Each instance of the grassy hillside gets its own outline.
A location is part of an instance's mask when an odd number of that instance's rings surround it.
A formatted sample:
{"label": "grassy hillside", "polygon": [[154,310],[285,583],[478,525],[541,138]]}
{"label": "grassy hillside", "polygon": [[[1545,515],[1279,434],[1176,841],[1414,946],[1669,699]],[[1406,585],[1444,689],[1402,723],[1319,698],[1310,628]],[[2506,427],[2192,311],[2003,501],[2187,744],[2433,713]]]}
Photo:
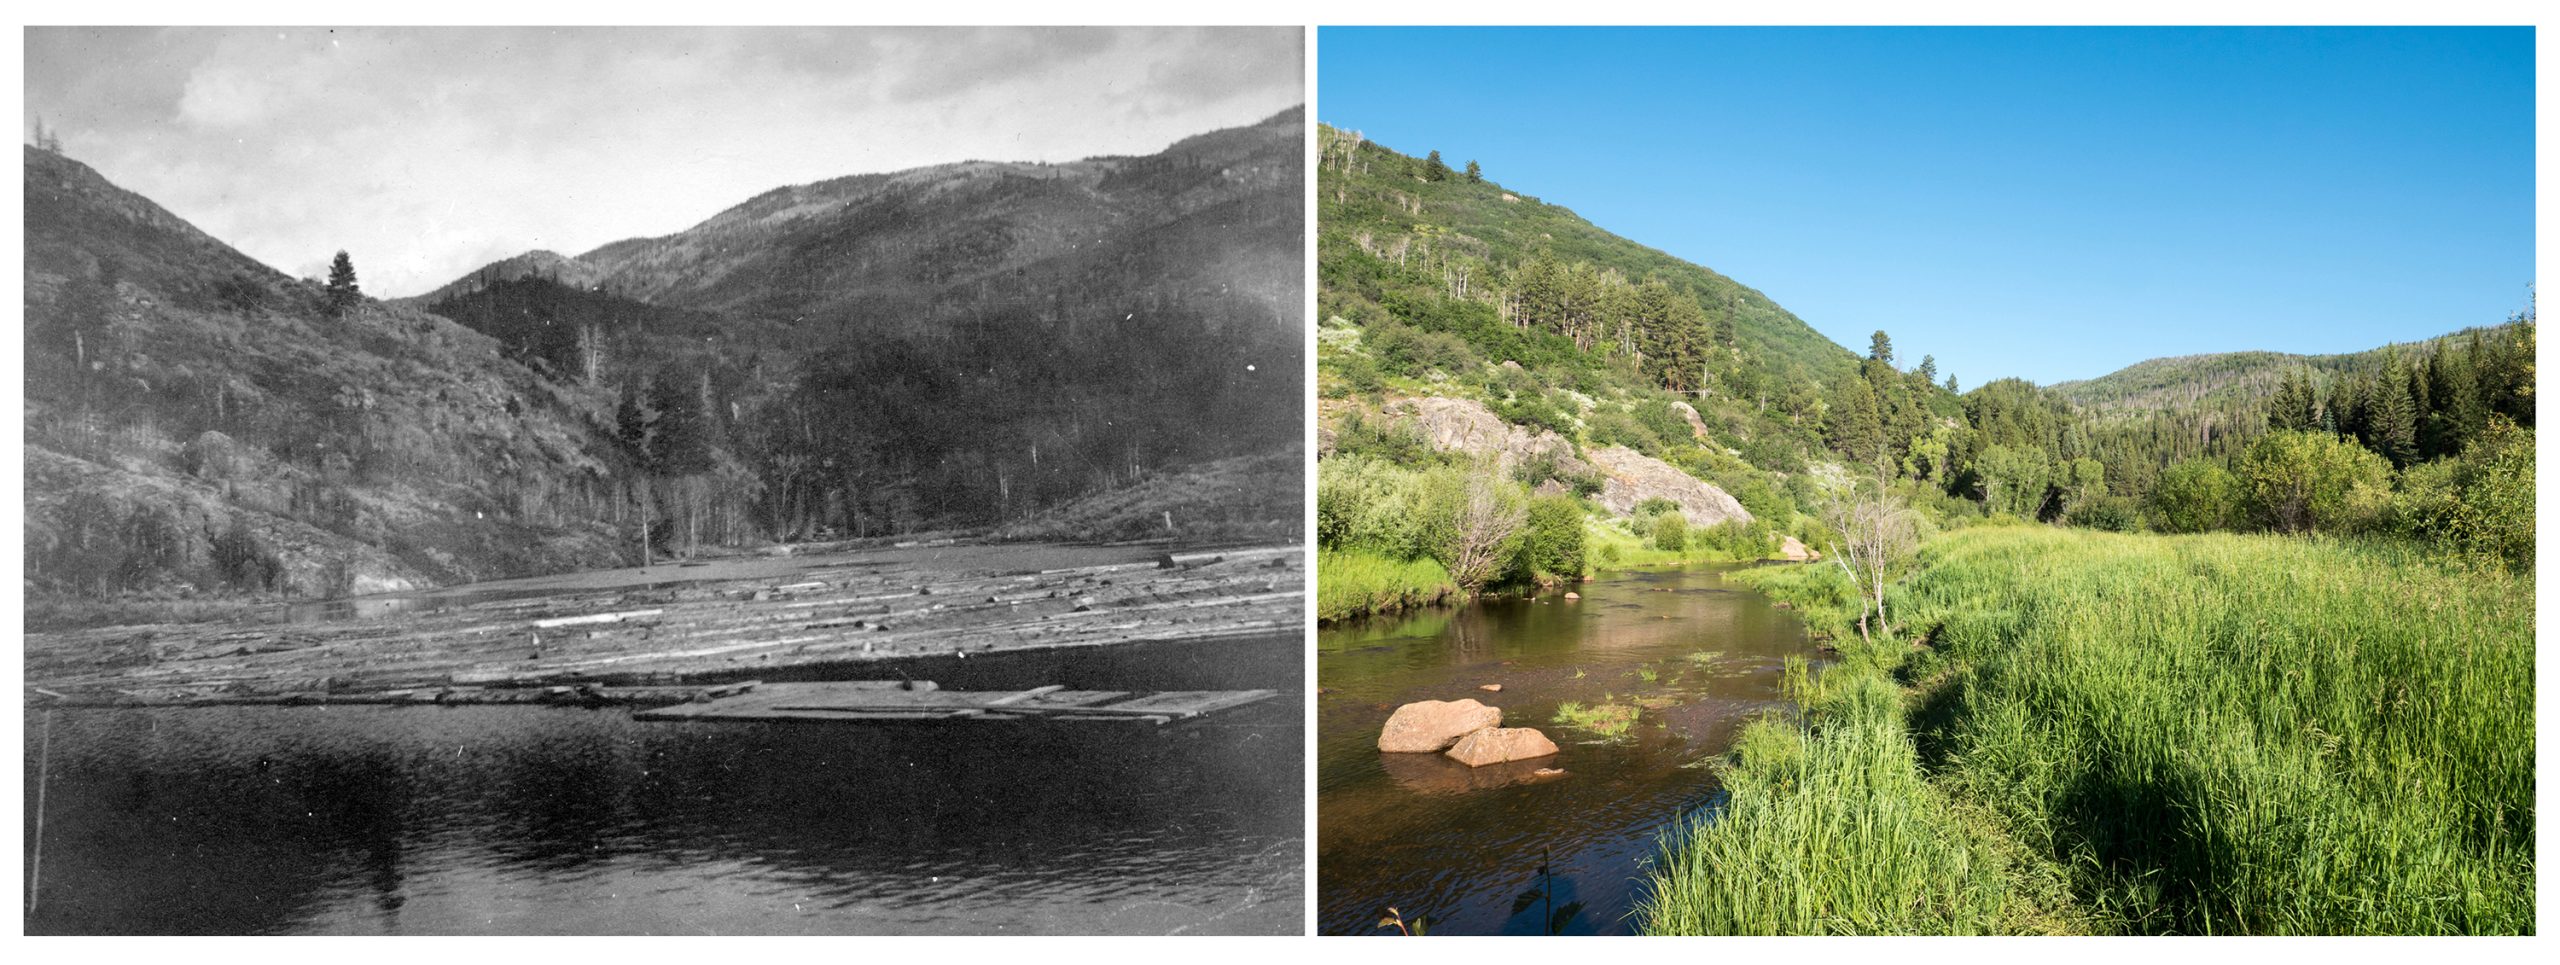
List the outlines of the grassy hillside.
{"label": "grassy hillside", "polygon": [[1321,283],[1326,314],[1349,314],[1352,306],[1384,299],[1391,287],[1368,282],[1364,261],[1392,261],[1434,277],[1465,268],[1486,293],[1502,288],[1501,280],[1539,256],[1568,264],[1585,264],[1633,283],[1658,277],[1715,320],[1730,319],[1739,331],[1740,343],[1773,372],[1796,371],[1825,383],[1851,370],[1857,358],[1760,293],[1719,273],[1601,230],[1567,209],[1491,179],[1471,180],[1459,171],[1431,181],[1426,160],[1361,138],[1356,132],[1321,127],[1325,186],[1318,196],[1320,248],[1326,252]]}
{"label": "grassy hillside", "polygon": [[[1938,539],[1892,602],[1907,640],[1850,651],[1806,687],[1809,727],[1773,720],[1754,725],[1726,781],[1733,804],[1672,842],[1642,924],[1663,933],[2092,931],[2141,933],[2514,934],[2534,931],[2533,580],[2425,557],[2401,547],[2266,536],[2137,536],[1990,526]],[[1749,574],[1835,634],[1847,634],[1850,592],[1828,567]]]}
{"label": "grassy hillside", "polygon": [[[1333,562],[1318,569],[1326,618],[1451,597],[1450,583],[1478,590],[1450,533],[1416,536],[1382,522],[1403,514],[1435,519],[1457,513],[1449,471],[1497,474],[1471,459],[1492,458],[1529,515],[1494,586],[1579,577],[1585,567],[1770,555],[1789,534],[1818,546],[1825,530],[1813,517],[1838,485],[1850,413],[1917,437],[1964,418],[1963,405],[1922,366],[1902,367],[1888,349],[1863,358],[1831,342],[1761,294],[1717,273],[1610,234],[1536,196],[1376,144],[1342,129],[1320,125],[1318,390],[1329,468],[1319,473],[1319,537]],[[1731,496],[1744,513],[1661,508],[1683,474]],[[1659,498],[1591,498],[1642,475]],[[1468,455],[1451,455],[1419,440],[1467,438]],[[1947,440],[1938,437],[1927,471],[1943,473]]]}
{"label": "grassy hillside", "polygon": [[[914,325],[996,309],[1057,316],[1090,310],[1096,288],[1157,301],[1226,301],[1238,286],[1281,302],[1266,307],[1281,311],[1297,301],[1295,245],[1285,268],[1265,255],[1266,235],[1300,223],[1302,113],[1294,108],[1254,126],[1196,136],[1149,156],[1093,158],[1061,164],[972,161],[773,189],[673,236],[615,242],[575,257],[574,263],[616,293],[653,303],[793,321]],[[1159,234],[1203,231],[1207,225],[1229,229],[1222,247],[1248,245],[1219,260],[1148,258],[1140,253]],[[1287,310],[1281,320],[1293,325],[1300,313]]]}
{"label": "grassy hillside", "polygon": [[594,400],[565,390],[502,356],[498,343],[440,317],[372,302],[335,315],[316,289],[265,268],[74,160],[31,149],[24,154],[28,253],[25,278],[28,579],[38,595],[192,594],[227,591],[313,595],[513,575],[617,560],[600,513],[612,468]]}

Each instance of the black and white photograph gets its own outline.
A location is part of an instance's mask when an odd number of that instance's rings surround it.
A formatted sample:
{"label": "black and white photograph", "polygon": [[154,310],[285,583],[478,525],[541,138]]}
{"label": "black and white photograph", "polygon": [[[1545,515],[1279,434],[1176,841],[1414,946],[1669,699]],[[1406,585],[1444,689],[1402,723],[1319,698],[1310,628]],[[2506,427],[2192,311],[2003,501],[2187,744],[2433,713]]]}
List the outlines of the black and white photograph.
{"label": "black and white photograph", "polygon": [[23,31],[23,933],[31,935],[1301,935],[1306,907],[1307,31],[1297,28],[24,27]]}

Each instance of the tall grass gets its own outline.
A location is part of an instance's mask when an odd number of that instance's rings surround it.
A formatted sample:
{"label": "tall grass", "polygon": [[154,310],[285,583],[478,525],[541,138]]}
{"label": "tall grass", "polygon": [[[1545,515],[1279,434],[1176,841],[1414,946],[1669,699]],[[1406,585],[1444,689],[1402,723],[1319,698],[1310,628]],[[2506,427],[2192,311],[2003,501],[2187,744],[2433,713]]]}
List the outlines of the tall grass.
{"label": "tall grass", "polygon": [[[1783,815],[1788,792],[1772,790],[1748,749],[1729,769],[1730,806],[1671,849],[1646,912],[1647,929],[1961,931],[1984,923],[1979,907],[1957,900],[1918,920],[1856,915],[1858,895],[1958,894],[1971,869],[1941,865],[1922,879],[1888,837],[1842,847],[1839,825],[1891,827],[1932,793],[1987,816],[1991,830],[2064,873],[2073,927],[2148,933],[2519,933],[2533,930],[2532,590],[2530,577],[2463,567],[2393,547],[2262,536],[2133,536],[2027,528],[1965,530],[1934,542],[1894,602],[1904,627],[1934,629],[1931,647],[1911,657],[1901,644],[1849,658],[1826,676],[1825,689],[1912,684],[1897,702],[1905,759],[1873,750],[1881,723],[1810,700],[1805,759],[1866,761],[1798,784],[1854,804],[1827,823]],[[1754,880],[1791,865],[1804,867],[1810,900],[1850,910],[1790,917],[1752,916]],[[1793,568],[1749,579],[1797,602],[1818,625],[1831,617],[1818,570]],[[2000,886],[2014,900],[2032,877],[2009,873]]]}
{"label": "tall grass", "polygon": [[1456,600],[1459,591],[1444,567],[1429,557],[1401,561],[1362,550],[1319,550],[1317,577],[1318,618],[1328,621]]}
{"label": "tall grass", "polygon": [[1739,735],[1734,759],[1720,771],[1728,798],[1718,814],[1668,836],[1636,912],[1643,931],[1658,934],[1977,934],[2000,931],[2007,901],[1998,859],[1957,822],[1915,765],[1896,687],[1878,673],[1839,676],[1807,705],[1821,722],[1818,739],[1790,721],[1756,720]]}

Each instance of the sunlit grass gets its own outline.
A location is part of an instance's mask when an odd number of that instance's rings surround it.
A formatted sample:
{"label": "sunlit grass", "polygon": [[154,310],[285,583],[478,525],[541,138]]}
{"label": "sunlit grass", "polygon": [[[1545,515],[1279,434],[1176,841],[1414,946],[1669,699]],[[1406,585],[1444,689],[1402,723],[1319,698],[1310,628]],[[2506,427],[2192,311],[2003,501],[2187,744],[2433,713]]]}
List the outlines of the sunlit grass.
{"label": "sunlit grass", "polygon": [[[2461,567],[2395,548],[2261,536],[2129,536],[2028,527],[1956,532],[1929,545],[1921,569],[1891,597],[1904,637],[1869,649],[1845,643],[1843,659],[1806,689],[1809,730],[1787,723],[1756,724],[1727,772],[1728,806],[1672,844],[1641,919],[1648,931],[2004,931],[2067,928],[2152,933],[2513,933],[2533,930],[2532,578]],[[1836,634],[1855,615],[1845,587],[1812,566],[1747,574]],[[1933,647],[1914,656],[1903,641],[1931,630]]]}
{"label": "sunlit grass", "polygon": [[1452,601],[1458,591],[1444,567],[1430,558],[1398,561],[1364,551],[1320,550],[1317,573],[1318,618],[1326,621]]}

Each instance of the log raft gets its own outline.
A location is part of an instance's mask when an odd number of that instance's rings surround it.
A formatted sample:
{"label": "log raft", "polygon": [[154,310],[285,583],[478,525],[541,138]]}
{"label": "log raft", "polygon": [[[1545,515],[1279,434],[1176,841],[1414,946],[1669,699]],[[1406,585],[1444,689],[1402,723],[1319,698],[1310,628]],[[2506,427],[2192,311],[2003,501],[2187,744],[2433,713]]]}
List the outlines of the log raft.
{"label": "log raft", "polygon": [[[394,607],[350,607],[340,616],[254,627],[241,621],[108,627],[28,633],[24,668],[30,706],[183,706],[237,704],[535,704],[699,707],[784,686],[774,683],[727,695],[709,690],[791,667],[1157,641],[1210,641],[1289,636],[1301,625],[1307,578],[1302,547],[1275,546],[1163,555],[1130,554],[1121,561],[1071,567],[1004,569],[1007,548],[990,546],[937,569],[872,561],[859,553],[762,561],[751,576],[738,569],[659,567],[618,587],[566,578],[440,591]],[[1055,690],[1002,704],[956,708],[952,719],[1024,719],[1078,706],[1078,719],[1185,717],[1191,704],[1130,704],[1140,698],[1071,704]],[[859,711],[777,711],[785,716],[858,717]]]}

